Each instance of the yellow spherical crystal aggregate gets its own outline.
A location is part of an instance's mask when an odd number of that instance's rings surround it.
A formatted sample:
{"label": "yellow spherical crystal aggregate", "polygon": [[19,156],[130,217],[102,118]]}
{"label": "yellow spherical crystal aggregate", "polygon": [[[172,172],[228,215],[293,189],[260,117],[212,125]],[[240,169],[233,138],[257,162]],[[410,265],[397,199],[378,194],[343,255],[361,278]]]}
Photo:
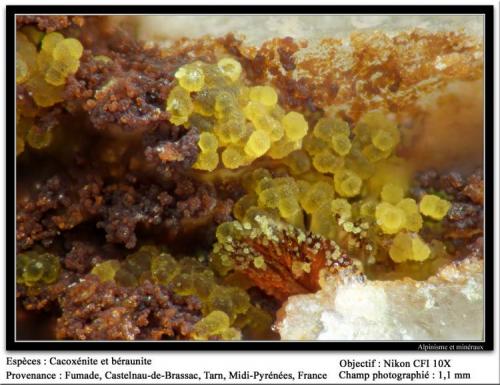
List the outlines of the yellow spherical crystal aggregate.
{"label": "yellow spherical crystal aggregate", "polygon": [[332,197],[334,194],[333,186],[326,182],[318,181],[307,191],[301,199],[300,202],[302,206],[307,213],[312,213],[318,209],[318,208]]}
{"label": "yellow spherical crystal aggregate", "polygon": [[193,105],[188,91],[183,88],[179,86],[175,86],[171,91],[168,97],[167,102],[166,109],[171,115],[169,119],[173,124],[180,125],[185,123],[188,121],[189,117],[193,110]]}
{"label": "yellow spherical crystal aggregate", "polygon": [[327,149],[315,155],[314,154],[312,164],[316,170],[322,173],[334,173],[340,170],[344,165],[344,159],[336,154],[332,151]]}
{"label": "yellow spherical crystal aggregate", "polygon": [[[214,170],[217,164],[213,152],[218,150],[208,150],[213,145],[207,142],[208,137],[204,133],[214,134],[220,153],[222,163],[226,168],[235,169],[251,164],[256,159],[267,156],[273,159],[281,159],[301,148],[303,137],[307,134],[308,124],[303,115],[294,111],[284,111],[278,104],[278,94],[272,86],[266,85],[249,87],[243,83],[241,63],[232,58],[222,58],[215,65],[199,61],[184,65],[176,70],[175,77],[178,85],[174,86],[167,97],[166,110],[170,113],[169,121],[176,125],[183,125],[187,128],[194,127],[201,131],[199,142],[200,152],[199,157],[192,168],[209,171]],[[307,160],[302,162],[300,167],[305,167]],[[23,77],[22,67],[19,72]]]}
{"label": "yellow spherical crystal aggregate", "polygon": [[245,153],[255,158],[259,157],[266,153],[270,149],[271,141],[269,136],[266,132],[260,131],[254,131],[250,136],[244,148]]}
{"label": "yellow spherical crystal aggregate", "polygon": [[203,132],[202,134],[201,132],[199,139],[198,144],[200,148],[203,152],[213,152],[217,150],[218,146],[218,140],[216,136],[212,133],[208,132]]}
{"label": "yellow spherical crystal aggregate", "polygon": [[278,96],[276,92],[273,87],[267,86],[256,86],[251,88],[249,96],[252,101],[260,103],[268,107],[272,107],[275,106],[278,100]]}
{"label": "yellow spherical crystal aggregate", "polygon": [[342,136],[349,137],[350,131],[348,123],[340,119],[336,118],[325,117],[318,120],[313,130],[313,135],[318,138],[328,143],[331,141],[333,136],[338,135]]}
{"label": "yellow spherical crystal aggregate", "polygon": [[40,249],[41,250],[32,250],[16,255],[16,280],[17,284],[23,284],[27,286],[37,286],[43,284],[49,284],[54,283],[58,279],[60,271],[60,262],[58,256],[46,252]]}
{"label": "yellow spherical crystal aggregate", "polygon": [[22,57],[18,54],[16,54],[16,84],[20,84],[26,81],[29,77],[29,70],[28,65]]}
{"label": "yellow spherical crystal aggregate", "polygon": [[282,120],[282,124],[284,128],[286,136],[291,140],[294,141],[302,139],[307,133],[308,129],[308,124],[303,115],[297,112],[292,111],[285,115]]}
{"label": "yellow spherical crystal aggregate", "polygon": [[83,47],[81,43],[77,39],[71,38],[66,38],[55,45],[54,50],[53,48],[52,54],[53,58],[57,61],[63,61],[74,58],[79,59],[83,53]]}
{"label": "yellow spherical crystal aggregate", "polygon": [[421,214],[419,212],[417,204],[415,200],[410,198],[406,198],[399,201],[396,206],[401,209],[405,212],[405,223],[404,228],[410,231],[414,232],[418,232],[422,228],[423,222]]}
{"label": "yellow spherical crystal aggregate", "polygon": [[426,260],[430,255],[431,251],[429,247],[417,234],[407,233],[403,233],[396,234],[389,251],[389,255],[394,262],[399,263],[411,260],[420,262]]}
{"label": "yellow spherical crystal aggregate", "polygon": [[292,196],[288,197],[285,197],[279,200],[278,203],[278,207],[280,214],[283,218],[291,218],[298,213],[301,209],[301,208],[296,198]]}
{"label": "yellow spherical crystal aggregate", "polygon": [[404,226],[406,220],[405,213],[402,209],[395,206],[387,202],[383,202],[377,205],[375,213],[377,223],[385,234],[394,234],[401,230]]}
{"label": "yellow spherical crystal aggregate", "polygon": [[396,204],[402,200],[404,196],[404,191],[400,186],[390,183],[384,185],[381,192],[381,197],[383,201],[393,204]]}
{"label": "yellow spherical crystal aggregate", "polygon": [[53,32],[46,34],[43,38],[41,42],[41,50],[44,51],[51,52],[54,50],[58,43],[62,42],[64,40],[64,36],[61,33],[57,32]]}
{"label": "yellow spherical crystal aggregate", "polygon": [[272,144],[270,149],[266,155],[267,155],[273,159],[283,159],[294,151],[295,151],[301,148],[301,140],[296,141],[292,141],[285,137],[282,138]]}
{"label": "yellow spherical crystal aggregate", "polygon": [[399,136],[391,131],[383,130],[379,130],[372,135],[372,144],[377,148],[382,151],[389,151],[397,144],[399,140]]}
{"label": "yellow spherical crystal aggregate", "polygon": [[[77,39],[72,38],[69,38],[58,41],[52,50],[52,60],[47,69],[45,75],[45,80],[49,83],[55,86],[59,86],[65,84],[67,76],[74,74],[78,70],[80,63],[80,58],[83,52],[83,47]],[[50,49],[50,47],[53,42],[48,42],[48,48],[43,49]],[[59,37],[54,40],[59,40]]]}
{"label": "yellow spherical crystal aggregate", "polygon": [[348,136],[341,134],[334,134],[331,139],[332,147],[333,149],[338,155],[343,156],[347,155],[350,152],[351,148],[351,143],[348,137]]}
{"label": "yellow spherical crystal aggregate", "polygon": [[[186,257],[179,259],[151,245],[144,245],[121,261],[115,260],[109,260],[99,263],[92,269],[91,273],[98,276],[101,281],[113,281],[122,286],[136,286],[147,280],[162,285],[170,287],[177,296],[196,296],[200,302],[201,306],[202,319],[194,326],[193,339],[241,339],[243,327],[247,333],[262,333],[259,329],[262,325],[254,324],[256,314],[262,311],[251,304],[250,298],[245,289],[231,285],[227,285],[217,276],[212,268],[217,267],[217,263],[210,267],[194,258]],[[36,264],[31,263],[32,259],[30,253],[22,254],[17,266],[18,272],[18,283],[31,284],[38,281],[53,282],[57,277],[58,271],[44,261],[56,261],[46,257],[35,259]],[[219,242],[228,242],[237,231],[231,223],[222,223],[217,230],[217,237]],[[218,261],[230,265],[230,261]]]}
{"label": "yellow spherical crystal aggregate", "polygon": [[314,136],[309,135],[304,138],[304,149],[312,156],[319,154],[330,149],[330,143]]}
{"label": "yellow spherical crystal aggregate", "polygon": [[102,282],[109,281],[113,281],[116,273],[120,268],[120,262],[117,260],[109,260],[95,265],[91,271],[91,274],[97,275]]}
{"label": "yellow spherical crystal aggregate", "polygon": [[230,145],[224,149],[221,156],[222,161],[225,167],[230,169],[234,169],[244,165],[247,161],[247,156],[242,148],[234,145]]}
{"label": "yellow spherical crystal aggregate", "polygon": [[212,312],[200,321],[194,326],[194,332],[197,337],[206,338],[211,335],[216,335],[220,333],[226,329],[230,327],[229,317],[224,312],[220,311]]}
{"label": "yellow spherical crystal aggregate", "polygon": [[448,212],[451,207],[451,203],[435,195],[428,194],[423,196],[419,204],[420,212],[424,215],[436,220],[440,220],[444,218]]}
{"label": "yellow spherical crystal aggregate", "polygon": [[31,126],[27,134],[26,139],[27,143],[33,148],[37,149],[41,149],[48,146],[52,140],[52,130],[48,129],[43,129],[37,126]]}
{"label": "yellow spherical crystal aggregate", "polygon": [[[53,32],[45,34],[38,31],[22,28],[29,33],[30,38],[19,30],[16,34],[16,83],[25,83],[27,88],[36,104],[41,107],[49,107],[63,100],[63,93],[68,76],[74,74],[80,66],[80,58],[83,52],[83,46],[77,39],[64,37],[60,32]],[[37,45],[41,47],[37,51]]]}
{"label": "yellow spherical crystal aggregate", "polygon": [[208,152],[203,152],[198,155],[197,161],[193,164],[193,168],[200,170],[212,171],[216,169],[219,163],[219,156],[217,152],[213,151],[206,151]]}
{"label": "yellow spherical crystal aggregate", "polygon": [[311,169],[311,161],[309,157],[305,151],[299,150],[300,151],[295,151],[288,155],[284,160],[285,164],[290,168],[291,173],[295,175],[300,174],[307,172]]}
{"label": "yellow spherical crystal aggregate", "polygon": [[353,197],[357,195],[361,192],[362,182],[361,178],[354,172],[346,169],[344,169],[334,174],[335,189],[338,194],[344,197]]}
{"label": "yellow spherical crystal aggregate", "polygon": [[339,198],[341,199],[336,199],[332,200],[331,205],[331,210],[334,215],[338,215],[341,219],[347,219],[351,217],[352,213],[352,208],[348,201],[345,199]]}
{"label": "yellow spherical crystal aggregate", "polygon": [[195,63],[191,63],[181,67],[175,72],[175,77],[178,81],[180,86],[189,92],[195,92],[199,91],[203,88],[205,81],[205,76],[202,69]]}
{"label": "yellow spherical crystal aggregate", "polygon": [[231,58],[224,58],[220,60],[219,60],[217,64],[218,67],[222,73],[226,76],[232,81],[234,82],[238,80],[241,74],[242,70],[241,64],[236,60]]}

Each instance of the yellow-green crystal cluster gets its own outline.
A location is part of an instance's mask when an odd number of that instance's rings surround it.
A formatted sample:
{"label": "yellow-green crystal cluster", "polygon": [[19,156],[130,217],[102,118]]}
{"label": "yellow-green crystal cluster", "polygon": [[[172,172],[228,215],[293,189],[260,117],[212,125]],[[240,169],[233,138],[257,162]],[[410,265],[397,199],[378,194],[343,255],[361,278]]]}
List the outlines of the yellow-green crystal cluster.
{"label": "yellow-green crystal cluster", "polygon": [[126,257],[125,261],[109,260],[96,265],[91,273],[97,275],[101,281],[113,280],[122,286],[136,286],[146,280],[171,287],[175,294],[184,296],[191,295],[197,296],[202,301],[202,313],[204,317],[195,327],[193,338],[202,339],[217,337],[224,339],[241,339],[241,330],[248,328],[253,328],[266,322],[269,327],[272,318],[263,310],[251,304],[249,296],[243,288],[221,284],[211,269],[192,257],[186,257],[178,260],[166,252],[160,250],[153,246],[147,245],[141,247],[138,251]]}
{"label": "yellow-green crystal cluster", "polygon": [[[21,31],[16,32],[16,84],[25,84],[39,107],[49,107],[62,100],[62,92],[68,76],[73,74],[78,70],[80,63],[80,58],[83,52],[83,47],[77,39],[71,38],[65,38],[60,32],[52,32],[42,36],[39,42],[31,40],[28,36]],[[36,39],[40,38],[38,34]]]}
{"label": "yellow-green crystal cluster", "polygon": [[436,220],[442,220],[448,212],[451,207],[451,203],[446,200],[439,197],[435,195],[429,194],[425,194],[422,198],[419,205],[421,213],[426,216]]}
{"label": "yellow-green crystal cluster", "polygon": [[36,286],[42,284],[51,284],[58,280],[60,269],[59,257],[41,250],[31,250],[26,252],[18,254],[16,257],[16,280],[18,284],[23,284],[27,286]]}
{"label": "yellow-green crystal cluster", "polygon": [[[63,91],[68,77],[78,70],[83,49],[82,44],[75,38],[65,38],[60,32],[53,32],[45,34],[30,26],[16,32],[16,84],[23,84],[29,92],[38,108],[49,107],[63,100]],[[32,110],[16,108],[16,151],[17,155],[21,154],[24,150],[26,143],[37,150],[46,147],[52,142],[52,129],[43,129],[33,124],[37,110]]]}
{"label": "yellow-green crystal cluster", "polygon": [[[243,174],[243,184],[247,192],[234,206],[233,215],[240,221],[249,221],[256,215],[266,215],[272,218],[280,218],[297,227],[308,230],[336,241],[353,251],[361,245],[352,238],[365,238],[367,253],[378,254],[380,250],[378,237],[395,237],[391,242],[396,244],[390,253],[391,246],[384,246],[386,254],[398,263],[408,260],[422,261],[430,256],[429,248],[418,234],[423,225],[423,215],[436,220],[442,220],[450,207],[450,203],[436,196],[424,196],[420,204],[414,199],[407,197],[409,185],[410,168],[403,159],[393,154],[401,137],[397,125],[380,111],[373,111],[364,115],[352,130],[347,122],[332,114],[320,118],[309,133],[303,139],[303,146],[287,155],[281,162],[288,167],[289,174],[275,168],[274,175],[266,168],[250,170]],[[409,252],[404,258],[396,252],[403,239],[411,239]]]}
{"label": "yellow-green crystal cluster", "polygon": [[[437,220],[441,220],[449,209],[449,203],[437,197],[425,197],[420,204],[407,196],[411,168],[394,153],[400,139],[399,127],[382,111],[367,112],[353,127],[333,110],[318,119],[311,130],[305,116],[294,111],[286,112],[278,104],[278,95],[272,87],[265,85],[246,87],[240,78],[241,66],[234,59],[224,58],[216,66],[198,62],[180,68],[176,74],[179,84],[171,93],[168,104],[178,106],[170,109],[173,123],[195,126],[201,130],[199,142],[200,154],[194,168],[211,171],[219,167],[220,159],[225,168],[233,169],[248,165],[257,158],[266,158],[274,161],[269,168],[247,169],[241,179],[247,193],[234,204],[233,215],[242,223],[249,223],[257,216],[266,216],[272,219],[280,219],[299,228],[319,234],[338,242],[349,250],[355,251],[362,245],[355,239],[364,238],[363,246],[366,254],[378,256],[382,250],[397,263],[409,260],[422,261],[430,256],[429,248],[418,234],[423,225],[422,215]],[[398,251],[403,243],[408,246],[408,252],[402,256]],[[255,264],[265,268],[265,259],[254,258]],[[218,234],[226,231],[226,223],[219,227]],[[389,244],[381,245],[381,238],[390,240]],[[283,172],[283,165],[289,171]]]}
{"label": "yellow-green crystal cluster", "polygon": [[302,140],[308,131],[308,123],[303,115],[295,111],[285,112],[278,104],[278,95],[275,89],[267,84],[247,88],[241,78],[242,68],[239,62],[229,57],[220,60],[215,64],[209,64],[199,61],[181,66],[176,73],[177,84],[168,95],[166,110],[170,113],[170,123],[198,128],[201,132],[199,142],[200,154],[193,168],[201,170],[212,171],[217,168],[220,160],[226,169],[234,169],[248,165],[258,158],[266,155],[273,159],[282,159],[302,146]]}

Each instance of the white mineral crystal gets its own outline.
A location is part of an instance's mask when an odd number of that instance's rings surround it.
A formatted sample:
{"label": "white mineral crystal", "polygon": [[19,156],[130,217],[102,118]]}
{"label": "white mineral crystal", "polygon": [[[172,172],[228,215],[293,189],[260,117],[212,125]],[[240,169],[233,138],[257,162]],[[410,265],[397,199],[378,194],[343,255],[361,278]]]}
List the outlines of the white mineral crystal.
{"label": "white mineral crystal", "polygon": [[326,278],[321,290],[314,294],[291,296],[280,311],[277,328],[283,340],[430,340],[434,341],[457,340],[483,340],[483,260],[467,259],[459,263],[453,263],[443,268],[434,276],[425,281],[417,281],[410,279],[391,281],[369,281],[361,274],[347,273],[341,276]]}

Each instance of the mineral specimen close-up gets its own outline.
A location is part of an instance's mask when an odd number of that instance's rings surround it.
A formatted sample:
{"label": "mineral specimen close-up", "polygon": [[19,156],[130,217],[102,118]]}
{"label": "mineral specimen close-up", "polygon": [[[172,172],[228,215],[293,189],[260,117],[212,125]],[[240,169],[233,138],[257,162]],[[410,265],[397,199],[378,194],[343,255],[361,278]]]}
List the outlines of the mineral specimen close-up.
{"label": "mineral specimen close-up", "polygon": [[[483,336],[483,212],[484,200],[483,157],[483,49],[475,18],[467,25],[459,16],[444,29],[438,16],[399,22],[396,15],[387,26],[364,24],[352,16],[305,17],[252,16],[263,23],[262,30],[252,30],[240,16],[190,17],[191,31],[184,16],[27,16],[16,18],[16,256],[17,340],[112,340],[481,340]],[[289,23],[301,24],[300,33],[286,27]],[[210,36],[193,27],[201,23]],[[164,31],[161,20],[171,27]]]}

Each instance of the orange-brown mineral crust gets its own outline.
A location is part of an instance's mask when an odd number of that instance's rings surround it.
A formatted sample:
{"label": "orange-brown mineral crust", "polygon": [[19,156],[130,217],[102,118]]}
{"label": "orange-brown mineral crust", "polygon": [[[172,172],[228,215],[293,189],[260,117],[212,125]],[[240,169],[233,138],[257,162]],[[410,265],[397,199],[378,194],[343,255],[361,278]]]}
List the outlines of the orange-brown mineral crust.
{"label": "orange-brown mineral crust", "polygon": [[346,116],[355,121],[366,111],[379,108],[398,113],[405,111],[415,112],[415,103],[421,95],[432,92],[452,80],[473,80],[482,78],[483,58],[481,42],[477,39],[458,32],[439,32],[433,33],[417,29],[410,32],[402,32],[392,37],[382,32],[352,33],[347,46],[341,39],[325,38],[316,43],[302,41],[294,42],[292,38],[273,39],[263,44],[260,48],[246,47],[243,42],[230,35],[218,41],[222,46],[240,59],[250,81],[263,84],[269,81],[280,90],[280,103],[291,109],[320,109],[335,105],[345,108]]}
{"label": "orange-brown mineral crust", "polygon": [[199,300],[192,296],[181,297],[173,295],[171,291],[162,286],[153,284],[148,281],[136,288],[128,288],[120,286],[113,281],[101,282],[95,275],[89,275],[70,287],[60,301],[62,314],[57,322],[56,335],[57,339],[100,340],[137,340],[184,339],[188,338],[193,326],[201,317]]}
{"label": "orange-brown mineral crust", "polygon": [[16,16],[16,27],[20,28],[26,25],[33,25],[37,27],[40,31],[50,32],[62,30],[67,28],[71,26],[84,27],[86,17],[80,16],[65,16],[61,15],[55,16],[44,16],[24,15],[22,16]]}

